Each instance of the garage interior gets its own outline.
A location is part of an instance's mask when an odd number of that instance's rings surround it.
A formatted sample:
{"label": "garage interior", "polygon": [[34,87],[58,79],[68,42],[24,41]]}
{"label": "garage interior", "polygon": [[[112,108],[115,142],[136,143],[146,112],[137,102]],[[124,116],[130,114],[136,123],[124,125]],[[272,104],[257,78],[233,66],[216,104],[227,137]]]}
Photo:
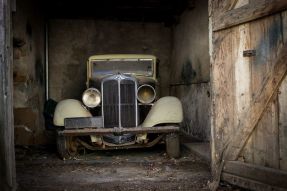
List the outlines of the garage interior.
{"label": "garage interior", "polygon": [[[174,95],[181,98],[183,104],[188,106],[184,111],[183,132],[192,136],[194,140],[208,143],[210,134],[209,106],[210,94],[209,80],[208,1],[164,1],[156,0],[128,1],[108,1],[102,2],[86,0],[81,2],[59,1],[45,1],[44,3],[32,0],[16,1],[16,6],[12,16],[13,32],[13,44],[14,110],[16,157],[18,152],[20,157],[23,152],[18,146],[52,145],[56,142],[55,133],[50,126],[45,126],[45,119],[43,115],[45,101],[50,98],[57,102],[66,99],[76,99],[81,100],[82,93],[86,87],[86,62],[90,55],[105,54],[148,54],[155,55],[160,61],[159,72],[160,96]],[[20,180],[20,187],[29,188],[30,185]],[[23,177],[27,173],[22,176],[19,172],[18,178]]]}
{"label": "garage interior", "polygon": [[[185,112],[184,131],[203,141],[209,141],[209,116],[205,114],[209,112],[209,84],[208,22],[207,1],[199,3],[195,9],[195,2],[179,1],[180,2],[170,1],[164,3],[160,1],[146,1],[138,2],[126,1],[119,3],[113,1],[99,4],[92,1],[85,1],[79,5],[75,2],[57,1],[53,2],[49,1],[45,4],[21,1],[17,3],[16,11],[13,16],[13,35],[18,47],[14,47],[14,97],[15,119],[15,138],[16,144],[45,144],[49,142],[49,137],[45,134],[44,121],[42,113],[46,97],[59,101],[65,99],[81,99],[82,93],[85,89],[86,77],[86,61],[91,55],[104,54],[153,54],[160,60],[160,96],[175,95],[182,98],[184,105],[189,105]],[[32,131],[27,131],[20,125],[26,125]],[[193,20],[197,21],[196,27],[192,27]],[[31,121],[22,121],[27,119]],[[77,76],[77,80],[73,79]]]}
{"label": "garage interior", "polygon": [[[6,60],[2,60],[6,69],[0,70],[3,76],[1,88],[1,127],[0,135],[5,137],[1,142],[1,163],[7,167],[1,169],[1,189],[10,190],[181,190],[241,190],[245,188],[253,190],[285,190],[287,186],[283,180],[287,177],[287,134],[286,109],[287,81],[283,80],[286,74],[284,58],[286,61],[287,3],[282,0],[273,0],[269,2],[257,0],[219,0],[213,1],[201,0],[111,0],[101,1],[85,0],[81,1],[53,0],[38,1],[34,0],[3,0],[0,4],[2,20],[3,29],[0,34],[1,46],[10,48],[0,49]],[[160,61],[159,68],[159,85],[160,96],[176,96],[182,101],[184,120],[180,125],[181,129],[182,156],[178,159],[170,159],[161,145],[151,149],[84,153],[81,157],[74,160],[63,161],[57,156],[55,131],[51,125],[50,111],[47,105],[49,99],[58,102],[65,99],[74,99],[81,100],[82,94],[86,87],[86,63],[89,56],[103,54],[154,54]],[[267,179],[271,175],[276,178]]]}

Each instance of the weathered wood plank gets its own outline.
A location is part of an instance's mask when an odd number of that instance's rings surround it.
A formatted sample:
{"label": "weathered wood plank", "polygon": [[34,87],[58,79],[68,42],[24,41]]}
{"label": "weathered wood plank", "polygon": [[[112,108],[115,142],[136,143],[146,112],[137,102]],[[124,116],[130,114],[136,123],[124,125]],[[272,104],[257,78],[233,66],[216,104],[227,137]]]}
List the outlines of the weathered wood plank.
{"label": "weathered wood plank", "polygon": [[[287,78],[285,78],[280,88],[278,98],[279,96],[279,136],[280,154],[280,169],[287,171],[287,123]],[[287,41],[287,11],[281,13],[282,21],[283,26],[282,27],[283,37],[285,44]]]}
{"label": "weathered wood plank", "polygon": [[[250,26],[249,24],[245,24],[238,27],[240,41],[239,42],[237,55],[237,59],[234,64],[235,70],[235,87],[236,95],[235,93],[236,105],[236,109],[235,122],[235,126],[237,126],[246,111],[247,111],[250,106],[251,100],[251,90],[250,92],[251,86],[251,67],[250,62],[251,58],[249,57],[244,57],[243,55],[243,51],[252,49],[251,48],[250,41]],[[245,152],[251,152],[249,151],[249,147],[245,147]],[[245,155],[250,158],[250,155],[246,154]],[[244,159],[250,161],[248,157]]]}
{"label": "weathered wood plank", "polygon": [[267,191],[275,191],[273,190],[280,191],[286,191],[286,189],[284,188],[280,188],[276,186],[271,186],[267,184],[265,184],[261,182],[255,181],[248,178],[244,178],[240,176],[238,176],[231,174],[227,173],[223,173],[222,176],[222,180],[226,181],[231,184],[236,185],[243,188],[250,190]]}
{"label": "weathered wood plank", "polygon": [[279,155],[278,132],[278,100],[276,95],[275,97],[272,101],[267,108],[265,112],[251,136],[251,139],[253,142],[252,148],[253,162],[251,163],[263,166],[275,168],[279,168]]}
{"label": "weathered wood plank", "polygon": [[16,181],[15,178],[16,174],[15,169],[14,142],[13,117],[13,109],[12,90],[13,92],[12,66],[11,59],[12,61],[11,50],[11,24],[10,19],[11,15],[10,6],[10,1],[6,0],[1,0],[0,3],[0,77],[1,75],[0,82],[0,141],[0,165],[1,163],[0,172],[0,190],[6,191],[11,190],[15,190]]}
{"label": "weathered wood plank", "polygon": [[[235,93],[236,94],[234,85],[235,83],[235,69],[233,64],[237,61],[238,54],[240,54],[235,50],[238,48],[240,37],[239,29],[236,26],[235,28],[226,30],[221,33],[214,33],[212,39],[214,49],[212,50],[211,69],[211,78],[212,94],[211,98],[212,102],[212,110],[211,115],[212,125],[212,146],[211,150],[212,154],[212,167],[217,166],[221,158],[220,152],[223,148],[223,144],[227,139],[229,134],[233,134],[235,120],[234,116],[236,111]],[[216,168],[212,168],[213,170],[212,174],[216,174]]]}
{"label": "weathered wood plank", "polygon": [[223,171],[230,174],[253,180],[269,185],[283,188],[287,188],[287,172],[276,169],[264,167],[260,165],[257,165],[245,163],[237,161],[227,161]]}
{"label": "weathered wood plank", "polygon": [[245,24],[247,25],[242,25],[238,27],[239,34],[238,38],[240,39],[238,43],[236,59],[234,63],[235,73],[235,87],[236,115],[237,121],[236,125],[242,119],[242,115],[246,112],[250,105],[251,99],[250,85],[251,75],[250,57],[243,57],[243,51],[251,49],[250,44],[250,32],[249,28],[250,28],[249,24]]}
{"label": "weathered wood plank", "polygon": [[287,9],[287,1],[285,0],[273,0],[267,1],[257,0],[253,0],[248,4],[239,8],[230,10],[226,9],[225,10],[221,10],[221,12],[216,12],[218,13],[213,20],[213,31],[218,31],[224,29],[250,21],[258,19],[262,17],[282,11]]}
{"label": "weathered wood plank", "polygon": [[283,81],[279,91],[279,96],[278,94],[279,100],[279,136],[280,154],[280,169],[285,170],[287,171],[287,79],[286,77],[284,81]]}
{"label": "weathered wood plank", "polygon": [[287,11],[285,11],[281,13],[282,21],[282,30],[284,42],[287,42]]}
{"label": "weathered wood plank", "polygon": [[244,6],[249,4],[249,0],[237,0],[237,1],[233,8],[234,9],[240,8]]}

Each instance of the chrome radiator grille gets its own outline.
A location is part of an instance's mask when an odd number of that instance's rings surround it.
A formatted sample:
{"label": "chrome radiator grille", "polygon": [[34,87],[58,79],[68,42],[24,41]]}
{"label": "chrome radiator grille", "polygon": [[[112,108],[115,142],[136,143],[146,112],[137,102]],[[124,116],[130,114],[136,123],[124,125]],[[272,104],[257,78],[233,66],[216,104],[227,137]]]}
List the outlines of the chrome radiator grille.
{"label": "chrome radiator grille", "polygon": [[105,79],[102,83],[102,106],[103,124],[105,128],[122,127],[137,127],[138,117],[137,100],[136,96],[137,84],[134,78],[121,75],[116,75]]}

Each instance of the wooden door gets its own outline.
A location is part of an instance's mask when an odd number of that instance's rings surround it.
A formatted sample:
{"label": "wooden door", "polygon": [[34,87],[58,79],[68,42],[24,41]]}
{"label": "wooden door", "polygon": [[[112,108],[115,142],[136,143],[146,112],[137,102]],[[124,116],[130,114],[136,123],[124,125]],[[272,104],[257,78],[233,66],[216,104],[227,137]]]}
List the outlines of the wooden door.
{"label": "wooden door", "polygon": [[210,9],[211,67],[212,105],[212,166],[215,186],[221,180],[225,180],[234,184],[254,190],[287,189],[287,81],[286,77],[287,67],[287,11],[287,0],[210,0]]}

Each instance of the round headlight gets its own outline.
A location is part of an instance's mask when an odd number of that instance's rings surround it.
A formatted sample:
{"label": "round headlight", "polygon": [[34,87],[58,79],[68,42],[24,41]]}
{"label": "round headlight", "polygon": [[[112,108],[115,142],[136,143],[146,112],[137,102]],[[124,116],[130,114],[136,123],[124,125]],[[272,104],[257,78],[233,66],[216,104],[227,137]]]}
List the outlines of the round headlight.
{"label": "round headlight", "polygon": [[86,90],[85,90],[82,96],[82,100],[85,105],[90,108],[92,108],[96,107],[100,104],[101,100],[101,93],[95,88],[90,88]]}
{"label": "round headlight", "polygon": [[137,97],[139,101],[140,102],[144,104],[148,104],[154,101],[156,96],[156,93],[154,88],[150,85],[145,84],[145,85],[140,86],[138,89],[137,93]]}

